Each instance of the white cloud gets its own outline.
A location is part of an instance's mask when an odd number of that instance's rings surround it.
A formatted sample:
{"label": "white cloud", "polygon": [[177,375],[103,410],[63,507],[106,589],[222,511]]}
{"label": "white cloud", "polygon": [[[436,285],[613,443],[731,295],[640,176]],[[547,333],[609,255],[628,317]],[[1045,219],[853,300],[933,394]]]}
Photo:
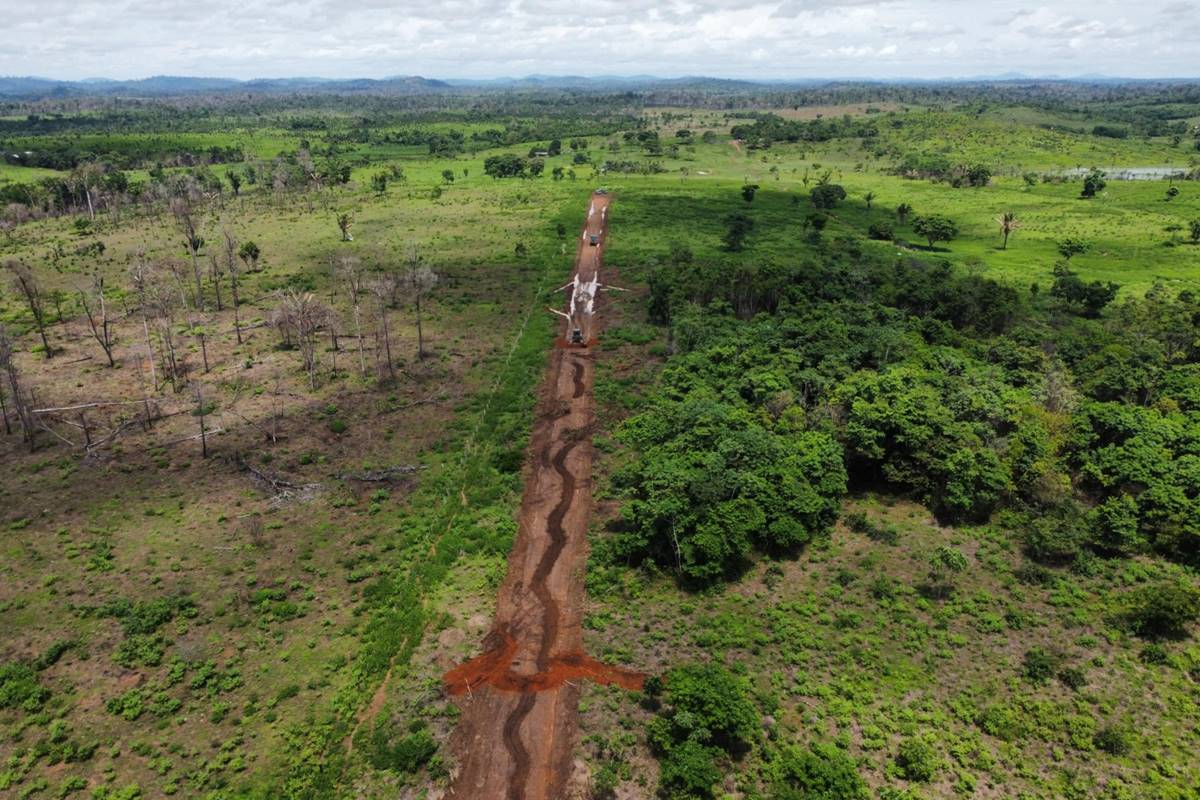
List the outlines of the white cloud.
{"label": "white cloud", "polygon": [[1194,42],[1200,34],[1200,9],[1194,0],[1158,0],[1134,7],[1116,0],[1068,0],[1026,5],[1016,0],[994,0],[983,9],[976,3],[953,0],[598,0],[584,3],[555,0],[446,0],[440,4],[407,0],[187,0],[46,0],[33,7],[0,0],[6,28],[0,39],[0,74],[77,78],[99,76],[126,78],[165,74],[259,77],[284,76],[373,77],[416,73],[432,77],[486,77],[532,73],[589,74],[649,73],[667,76],[702,74],[736,77],[948,77],[1019,71],[1038,74],[1196,75]]}

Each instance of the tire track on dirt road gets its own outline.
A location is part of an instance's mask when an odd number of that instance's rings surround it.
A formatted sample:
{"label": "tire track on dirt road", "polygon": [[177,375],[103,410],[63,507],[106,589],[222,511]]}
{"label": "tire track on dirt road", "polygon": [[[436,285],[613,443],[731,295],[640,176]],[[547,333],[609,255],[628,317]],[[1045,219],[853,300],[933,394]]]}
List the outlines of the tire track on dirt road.
{"label": "tire track on dirt road", "polygon": [[[551,539],[551,545],[544,552],[533,575],[531,587],[543,608],[543,633],[536,664],[539,673],[545,673],[550,667],[550,652],[557,639],[559,606],[547,584],[547,579],[566,544],[566,533],[562,524],[570,505],[575,489],[575,480],[564,464],[577,441],[559,449],[550,464],[563,482],[559,501],[547,520],[547,532]],[[524,787],[528,781],[530,762],[529,755],[520,738],[520,727],[532,709],[536,698],[532,693],[525,695],[504,723],[504,744],[514,763],[513,775],[508,788],[508,800],[523,800]],[[576,362],[573,377],[578,398],[582,393],[581,366]]]}
{"label": "tire track on dirt road", "polygon": [[536,694],[528,693],[523,696],[517,706],[505,721],[503,732],[503,745],[513,761],[513,770],[506,796],[507,800],[524,800],[524,788],[527,784],[530,766],[529,752],[521,741],[520,729],[536,702]]}
{"label": "tire track on dirt road", "polygon": [[[579,679],[640,690],[643,677],[634,671],[613,667],[583,654],[583,576],[587,555],[587,523],[592,501],[591,491],[594,361],[591,332],[585,345],[568,345],[566,331],[551,352],[541,388],[523,476],[525,488],[506,578],[498,593],[494,625],[483,641],[484,653],[446,673],[443,679],[447,693],[457,697],[462,713],[450,744],[459,762],[446,796],[474,800],[551,800],[562,796],[568,783],[578,732]],[[595,194],[576,254],[575,275],[585,282],[599,277],[608,197]]]}

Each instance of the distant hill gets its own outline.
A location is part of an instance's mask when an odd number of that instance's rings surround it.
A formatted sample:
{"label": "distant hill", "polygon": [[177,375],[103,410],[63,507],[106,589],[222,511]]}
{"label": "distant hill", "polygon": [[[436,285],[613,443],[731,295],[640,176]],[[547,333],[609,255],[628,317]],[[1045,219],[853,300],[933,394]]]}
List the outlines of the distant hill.
{"label": "distant hill", "polygon": [[617,76],[541,75],[484,79],[439,79],[399,75],[382,78],[332,79],[317,77],[266,78],[243,80],[225,78],[159,75],[137,80],[90,79],[67,81],[31,76],[0,77],[0,97],[27,99],[82,96],[105,97],[157,97],[236,93],[279,94],[343,94],[407,95],[501,91],[668,91],[677,90],[732,93],[759,90],[801,90],[833,85],[956,85],[979,84],[1010,85],[1037,83],[1107,85],[1121,83],[1151,83],[1168,84],[1195,81],[1184,79],[1166,79],[1143,81],[1095,75],[1074,78],[1032,77],[1014,72],[1001,75],[937,79],[892,78],[888,79],[828,78],[763,79],[753,80],[698,76],[665,78],[648,75]]}
{"label": "distant hill", "polygon": [[416,76],[399,76],[382,79],[329,79],[308,77],[241,80],[224,78],[180,76],[154,76],[137,80],[117,80],[98,78],[76,81],[62,81],[37,77],[0,77],[0,96],[19,98],[82,96],[147,97],[198,94],[217,94],[233,92],[273,93],[292,92],[321,93],[426,93],[452,89],[449,83]]}

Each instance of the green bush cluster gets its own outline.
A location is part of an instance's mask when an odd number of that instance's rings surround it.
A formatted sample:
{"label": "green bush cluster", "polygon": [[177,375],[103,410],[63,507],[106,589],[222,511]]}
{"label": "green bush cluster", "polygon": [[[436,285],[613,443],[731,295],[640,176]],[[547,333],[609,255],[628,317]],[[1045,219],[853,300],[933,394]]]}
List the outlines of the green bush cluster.
{"label": "green bush cluster", "polygon": [[765,767],[769,789],[768,800],[866,800],[870,796],[865,783],[858,773],[855,762],[845,751],[830,743],[816,743],[806,748],[785,744],[773,752]]}
{"label": "green bush cluster", "polygon": [[381,770],[390,770],[403,774],[413,774],[430,762],[437,750],[437,744],[423,722],[417,719],[404,735],[397,736],[388,722],[382,722],[376,725],[366,743],[365,752],[368,760],[374,768]]}
{"label": "green bush cluster", "polygon": [[627,555],[650,556],[697,582],[710,582],[737,571],[754,549],[769,552],[791,552],[827,530],[834,520],[846,483],[840,448],[828,433],[771,428],[742,407],[695,395],[681,402],[664,401],[630,421],[623,434],[642,456],[616,479],[628,490],[630,497],[624,511],[629,530],[620,541]]}
{"label": "green bush cluster", "polygon": [[10,708],[33,712],[39,711],[51,696],[50,690],[40,684],[36,671],[28,664],[17,662],[0,664],[0,708],[8,709]]}
{"label": "green bush cluster", "polygon": [[648,735],[651,747],[660,760],[659,796],[672,800],[713,798],[713,788],[722,774],[717,765],[719,760],[742,755],[757,741],[759,733],[759,715],[749,696],[750,692],[745,680],[717,664],[682,665],[667,673],[660,712],[651,722]]}

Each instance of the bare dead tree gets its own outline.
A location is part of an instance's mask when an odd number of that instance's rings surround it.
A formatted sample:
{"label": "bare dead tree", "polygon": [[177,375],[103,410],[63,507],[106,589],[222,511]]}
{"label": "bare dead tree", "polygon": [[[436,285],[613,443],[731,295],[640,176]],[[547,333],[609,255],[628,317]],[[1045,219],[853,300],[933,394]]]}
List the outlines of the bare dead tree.
{"label": "bare dead tree", "polygon": [[317,351],[317,337],[319,332],[334,323],[332,310],[312,293],[287,290],[279,294],[279,303],[272,316],[272,320],[276,327],[293,334],[302,355],[305,369],[308,374],[311,389],[316,390],[316,371],[318,366]]}
{"label": "bare dead tree", "polygon": [[[22,385],[14,356],[14,341],[4,326],[0,323],[0,368],[6,375],[15,412],[22,428],[23,436],[31,451],[35,449],[35,427],[32,412],[32,399]],[[5,409],[5,418],[6,432],[8,427],[7,409]]]}
{"label": "bare dead tree", "polygon": [[361,375],[366,376],[361,314],[361,295],[364,289],[364,278],[359,260],[355,256],[344,255],[342,259],[340,273],[346,285],[352,309]]}
{"label": "bare dead tree", "polygon": [[269,437],[272,443],[277,442],[279,437],[279,421],[282,416],[282,405],[280,399],[282,387],[282,374],[278,367],[276,367],[273,378],[271,417],[270,422]]}
{"label": "bare dead tree", "polygon": [[210,278],[214,290],[216,303],[216,310],[219,312],[223,310],[223,305],[221,291],[221,281],[224,268],[215,252],[211,251],[209,253]]}
{"label": "bare dead tree", "polygon": [[395,294],[398,276],[390,273],[385,273],[372,280],[369,288],[375,300],[375,323],[374,330],[376,342],[375,350],[377,366],[380,354],[385,355],[387,374],[391,380],[395,380],[395,371],[390,346],[390,333],[388,319],[390,305],[389,301]]}
{"label": "bare dead tree", "polygon": [[239,247],[237,239],[228,228],[222,228],[225,254],[225,267],[230,279],[235,328],[235,333],[238,344],[242,343],[240,324],[239,299]]}
{"label": "bare dead tree", "polygon": [[170,206],[178,228],[183,237],[185,246],[190,256],[195,283],[195,304],[198,309],[203,309],[203,302],[201,272],[198,260],[198,253],[204,244],[204,240],[200,235],[195,219],[195,212],[188,197],[176,197],[171,200]]}
{"label": "bare dead tree", "polygon": [[207,337],[208,333],[206,325],[204,324],[205,320],[202,318],[198,321],[194,319],[188,321],[191,333],[197,340],[201,348],[204,373],[207,374],[210,370],[209,362],[207,352]]}
{"label": "bare dead tree", "polygon": [[90,220],[95,221],[95,211],[93,199],[93,191],[100,183],[103,176],[103,168],[94,161],[77,165],[71,174],[69,180],[76,192],[82,192],[85,197]]}
{"label": "bare dead tree", "polygon": [[153,352],[149,350],[149,346],[147,343],[145,353],[141,352],[142,348],[135,346],[132,350],[132,354],[137,363],[139,379],[139,386],[141,390],[144,416],[143,421],[143,429],[148,430],[152,425],[153,420],[151,416],[149,396],[146,389],[145,372],[143,365],[143,358],[149,361],[152,373],[154,369]]}
{"label": "bare dead tree", "polygon": [[188,297],[188,278],[186,266],[177,259],[168,259],[158,265],[165,268],[159,271],[162,276],[171,280],[178,295],[178,307],[186,312],[189,308]]}
{"label": "bare dead tree", "polygon": [[422,301],[436,285],[439,279],[437,274],[427,265],[422,262],[419,250],[416,245],[410,244],[406,250],[407,270],[403,277],[404,292],[411,298],[414,304],[415,318],[418,336],[418,359],[424,359],[426,355],[423,344],[422,315]]}
{"label": "bare dead tree", "polygon": [[[5,430],[5,435],[11,435],[12,431],[11,423],[9,418],[6,398],[6,390],[4,385],[4,381],[0,378],[0,417],[2,417]],[[2,368],[3,364],[0,364],[0,368]]]}
{"label": "bare dead tree", "polygon": [[11,274],[13,287],[25,300],[33,317],[43,344],[45,359],[52,358],[52,351],[46,334],[44,296],[39,282],[28,265],[15,259],[10,259],[5,262],[5,267]]}
{"label": "bare dead tree", "polygon": [[199,436],[202,447],[202,458],[208,458],[207,441],[207,433],[205,419],[212,409],[205,403],[203,391],[203,383],[200,379],[193,383],[193,394],[195,399],[196,405],[194,413],[197,418],[199,426]]}
{"label": "bare dead tree", "polygon": [[113,354],[115,339],[107,309],[104,280],[103,276],[98,272],[93,273],[90,290],[80,289],[79,293],[81,304],[93,336],[104,351],[110,367],[116,366]]}
{"label": "bare dead tree", "polygon": [[165,268],[158,264],[149,271],[146,298],[148,315],[153,322],[154,329],[160,345],[159,350],[164,376],[171,381],[175,393],[183,391],[186,366],[175,337],[177,309],[182,301],[177,292],[179,284],[178,275],[169,265]]}
{"label": "bare dead tree", "polygon": [[149,317],[148,284],[150,280],[150,266],[143,251],[139,251],[136,259],[129,269],[131,283],[139,304],[139,311],[143,324],[144,342],[147,352],[154,391],[158,393],[159,385],[154,360],[155,355],[151,340],[149,328]]}

